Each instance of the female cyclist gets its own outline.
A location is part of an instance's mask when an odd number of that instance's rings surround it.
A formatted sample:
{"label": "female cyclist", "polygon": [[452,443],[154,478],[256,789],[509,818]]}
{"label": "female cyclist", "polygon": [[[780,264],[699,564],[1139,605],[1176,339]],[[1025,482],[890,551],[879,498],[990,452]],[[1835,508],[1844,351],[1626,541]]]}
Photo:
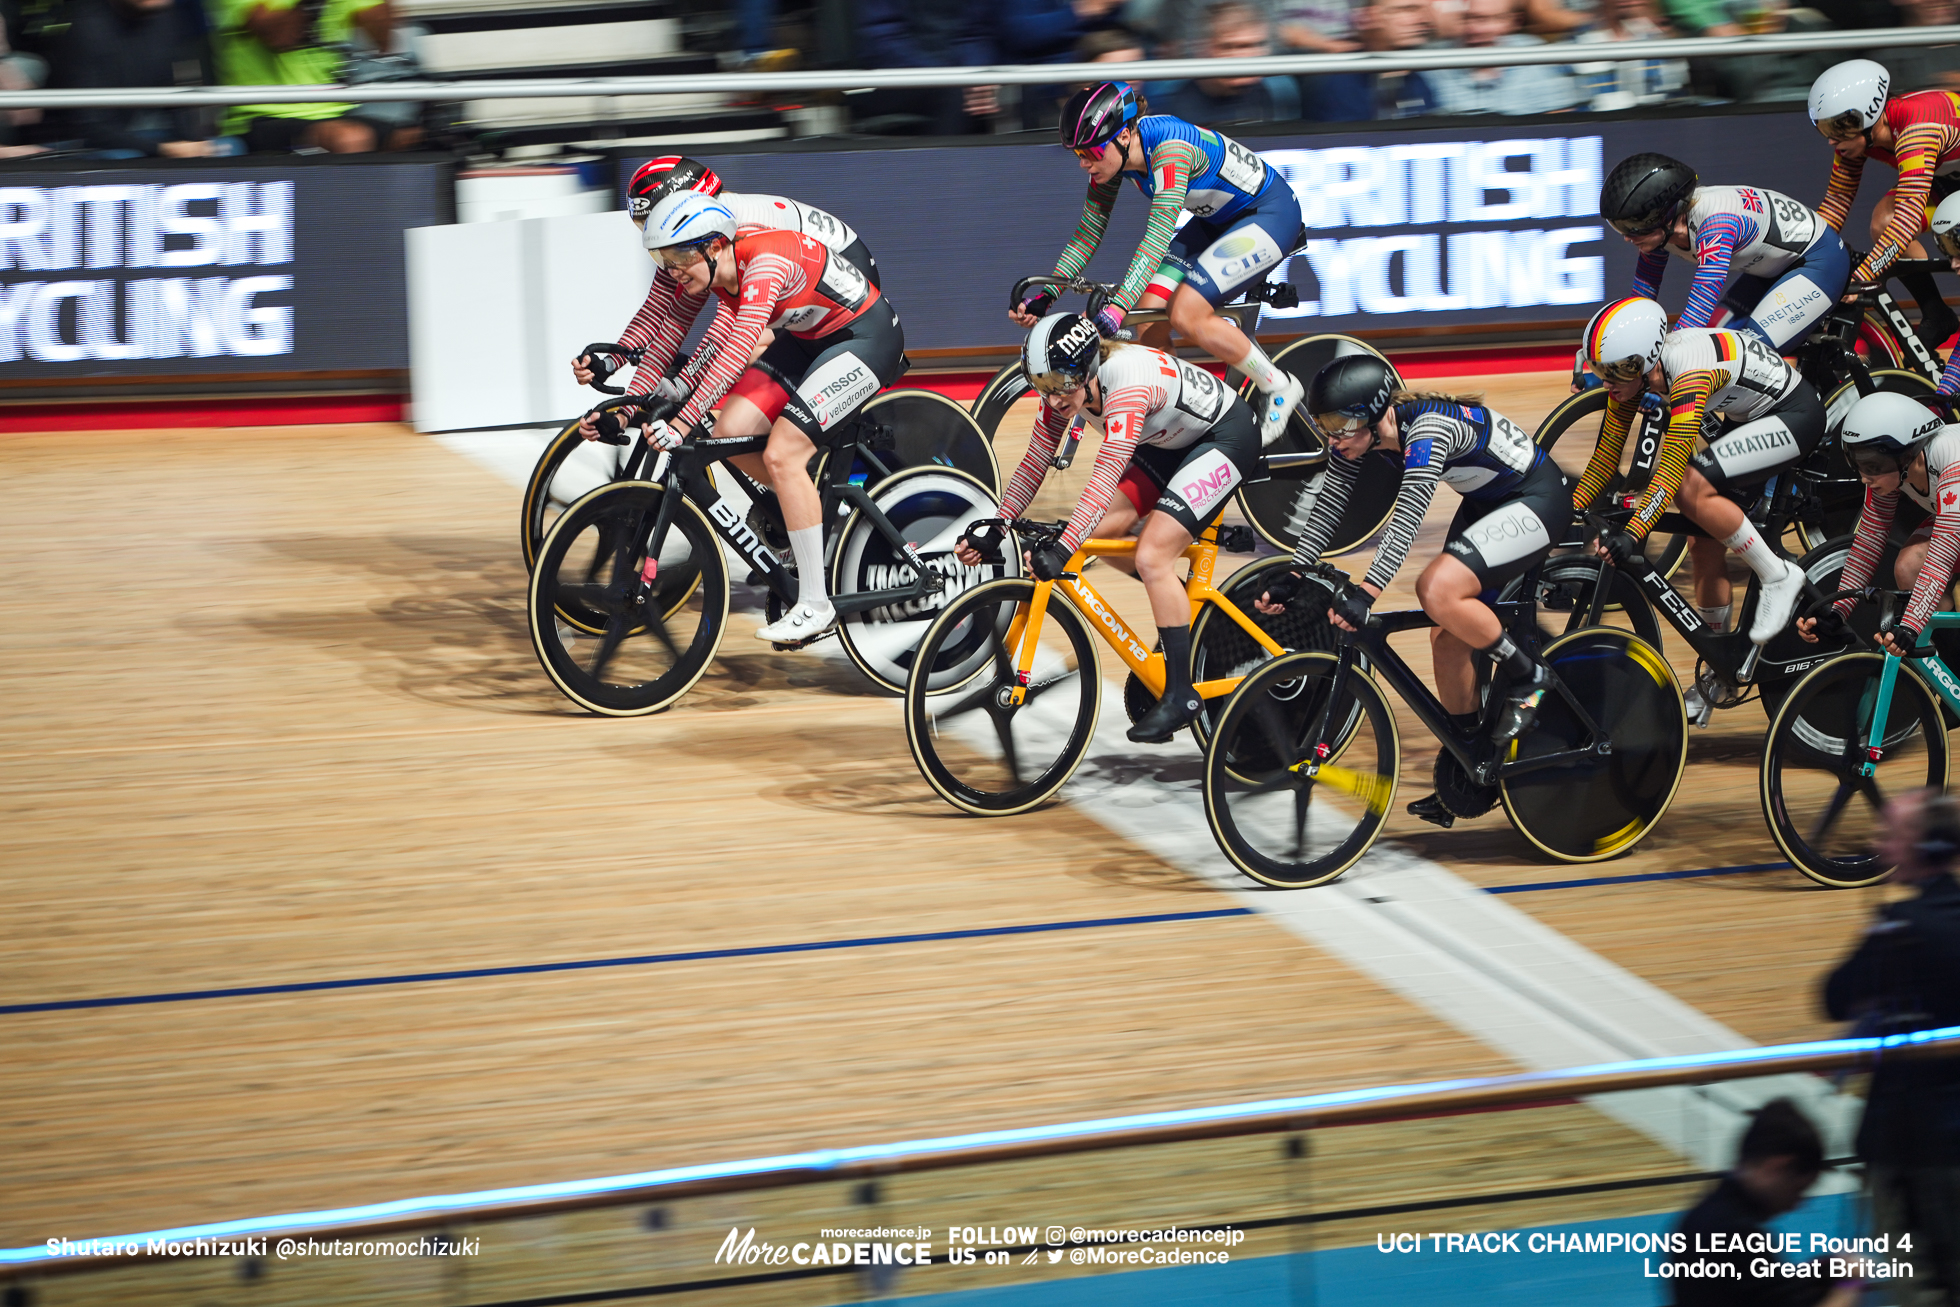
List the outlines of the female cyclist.
{"label": "female cyclist", "polygon": [[[738,234],[735,216],[717,200],[685,190],[656,202],[646,221],[643,242],[689,296],[717,295],[717,313],[685,370],[692,392],[671,422],[652,422],[645,438],[659,449],[672,449],[691,434],[704,415],[726,396],[715,426],[717,437],[769,435],[764,453],[732,459],[745,472],[771,486],[779,498],[799,578],[798,601],[786,614],[756,631],[757,639],[800,644],[831,628],[837,617],[824,589],[821,499],[807,471],[817,436],[851,415],[905,370],[903,333],[893,307],[859,270],[810,234],[749,228]],[[758,354],[765,331],[775,335]]]}
{"label": "female cyclist", "polygon": [[[1103,339],[1093,321],[1075,314],[1057,314],[1038,320],[1023,344],[1022,365],[1043,401],[1025,454],[1004,492],[1000,516],[1021,517],[1039,489],[1061,437],[1079,415],[1103,427],[1103,442],[1065,531],[1056,543],[1029,553],[1030,568],[1039,580],[1056,580],[1082,541],[1095,532],[1122,481],[1128,494],[1149,499],[1134,560],[1163,642],[1167,684],[1162,698],[1127,733],[1133,742],[1162,743],[1196,719],[1201,705],[1190,683],[1190,602],[1176,568],[1182,553],[1216,517],[1259,459],[1258,425],[1250,408],[1210,372],[1155,349]],[[984,559],[971,537],[961,540],[955,553],[971,567]],[[991,549],[994,541],[984,533],[980,544]]]}
{"label": "female cyclist", "polygon": [[[1816,211],[1829,225],[1842,231],[1857,193],[1866,159],[1875,159],[1897,170],[1897,183],[1877,204],[1871,220],[1871,250],[1852,273],[1853,285],[1877,284],[1898,256],[1926,257],[1915,239],[1936,205],[1960,186],[1960,94],[1930,90],[1889,100],[1890,75],[1881,64],[1859,58],[1832,66],[1812,84],[1808,104],[1811,119],[1832,146],[1834,156],[1826,196]],[[1930,273],[1916,272],[1898,278],[1920,308],[1919,337],[1933,350],[1960,329],[1960,320],[1945,303]]]}
{"label": "female cyclist", "polygon": [[[1524,430],[1483,404],[1480,397],[1398,391],[1394,371],[1374,354],[1357,354],[1332,360],[1315,377],[1306,395],[1309,418],[1337,456],[1329,461],[1295,548],[1296,561],[1311,565],[1331,538],[1357,481],[1362,459],[1375,451],[1402,464],[1403,472],[1395,506],[1370,567],[1356,590],[1329,609],[1329,621],[1350,632],[1365,624],[1370,607],[1405,562],[1439,482],[1452,486],[1464,499],[1449,527],[1444,550],[1428,563],[1415,584],[1420,607],[1439,624],[1430,632],[1437,695],[1457,726],[1471,730],[1481,722],[1473,650],[1491,657],[1510,681],[1489,725],[1490,738],[1502,745],[1529,728],[1552,678],[1534,654],[1513,642],[1485,598],[1544,558],[1562,537],[1572,518],[1572,498],[1560,469]],[[1262,613],[1275,614],[1299,592],[1304,578],[1287,572],[1254,604]],[[1410,812],[1447,827],[1454,819],[1437,794],[1410,804]]]}
{"label": "female cyclist", "polygon": [[[1904,656],[1916,646],[1931,614],[1945,607],[1960,553],[1960,426],[1949,426],[1923,405],[1904,395],[1879,391],[1858,400],[1847,415],[1840,432],[1841,445],[1865,486],[1865,499],[1839,589],[1855,589],[1870,582],[1887,544],[1898,546],[1894,583],[1911,591],[1911,600],[1893,628],[1877,639],[1888,651]],[[1816,620],[1804,617],[1797,625],[1805,640],[1816,641]],[[1848,614],[1857,601],[1847,596],[1834,606],[1837,617]]]}
{"label": "female cyclist", "polygon": [[[1277,270],[1305,238],[1301,213],[1290,184],[1256,154],[1231,139],[1168,115],[1145,115],[1146,103],[1128,83],[1106,83],[1074,94],[1065,105],[1060,118],[1061,142],[1074,150],[1091,183],[1077,231],[1054,265],[1056,277],[1074,277],[1087,265],[1103,237],[1123,176],[1128,176],[1150,203],[1146,232],[1112,303],[1097,312],[1094,323],[1105,337],[1116,334],[1128,310],[1169,307],[1170,325],[1177,333],[1250,378],[1263,396],[1259,415],[1262,444],[1276,440],[1305,392],[1300,382],[1282,370],[1232,322],[1213,310]],[[1053,293],[1041,290],[1009,310],[1010,320],[1029,328],[1055,302]],[[1180,231],[1175,224],[1183,210],[1193,216]]]}
{"label": "female cyclist", "polygon": [[[846,223],[823,211],[780,196],[728,192],[716,172],[701,162],[681,156],[665,156],[651,160],[637,169],[627,186],[627,210],[633,222],[642,229],[654,205],[665,196],[689,190],[720,199],[741,228],[757,227],[809,233],[863,272],[875,287],[880,284],[877,265],[866,245]],[[617,341],[623,345],[647,350],[631,384],[634,392],[678,399],[686,393],[682,384],[666,377],[688,331],[707,302],[707,295],[686,295],[670,272],[658,268],[644,303]],[[581,356],[571,362],[575,376],[581,386],[608,379],[619,365],[612,355]]]}
{"label": "female cyclist", "polygon": [[[1940,202],[1928,226],[1941,256],[1947,259],[1952,270],[1960,274],[1960,192]],[[1937,393],[1944,395],[1960,394],[1960,346],[1949,355],[1937,387]]]}
{"label": "female cyclist", "polygon": [[[1803,338],[1843,294],[1850,275],[1850,257],[1837,231],[1805,206],[1778,193],[1752,187],[1703,187],[1689,166],[1662,154],[1642,153],[1622,161],[1607,178],[1600,196],[1600,214],[1640,253],[1632,293],[1656,299],[1671,253],[1696,265],[1687,304],[1676,322],[1677,329],[1721,326],[1754,333],[1779,351]],[[1724,292],[1730,273],[1738,274]]]}
{"label": "female cyclist", "polygon": [[[1670,416],[1656,465],[1624,530],[1608,532],[1599,550],[1624,562],[1671,503],[1714,538],[1694,541],[1695,602],[1712,627],[1725,631],[1732,601],[1723,549],[1735,550],[1762,581],[1750,639],[1765,644],[1786,626],[1802,589],[1805,575],[1754,528],[1741,506],[1724,491],[1757,486],[1809,453],[1824,436],[1825,409],[1809,384],[1755,333],[1709,328],[1668,331],[1664,310],[1650,298],[1626,298],[1606,305],[1586,327],[1579,356],[1602,380],[1610,398],[1600,436],[1573,499],[1578,506],[1593,505],[1617,470],[1623,445],[1643,393],[1650,388],[1667,396]],[[1711,710],[1705,702],[1690,701],[1690,718],[1705,726]],[[1725,416],[1738,424],[1721,433],[1715,420]],[[1709,446],[1698,454],[1695,446],[1706,434]]]}

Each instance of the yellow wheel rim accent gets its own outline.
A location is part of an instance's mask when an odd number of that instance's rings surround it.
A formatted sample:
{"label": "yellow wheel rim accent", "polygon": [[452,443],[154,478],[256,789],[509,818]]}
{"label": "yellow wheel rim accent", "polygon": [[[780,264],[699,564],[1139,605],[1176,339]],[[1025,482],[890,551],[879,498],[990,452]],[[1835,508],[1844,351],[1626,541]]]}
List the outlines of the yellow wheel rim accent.
{"label": "yellow wheel rim accent", "polygon": [[1322,765],[1313,776],[1318,783],[1325,784],[1339,792],[1361,800],[1369,813],[1378,816],[1387,810],[1391,801],[1395,778],[1372,772],[1363,772],[1334,765]]}

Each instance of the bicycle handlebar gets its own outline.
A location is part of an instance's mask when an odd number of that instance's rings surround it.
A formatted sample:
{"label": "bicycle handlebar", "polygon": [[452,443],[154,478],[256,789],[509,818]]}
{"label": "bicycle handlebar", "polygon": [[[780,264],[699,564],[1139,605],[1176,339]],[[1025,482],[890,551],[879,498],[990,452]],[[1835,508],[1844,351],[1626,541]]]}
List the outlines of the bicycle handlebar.
{"label": "bicycle handlebar", "polygon": [[1052,290],[1057,294],[1080,293],[1090,295],[1088,314],[1092,315],[1103,307],[1114,295],[1118,289],[1117,284],[1095,282],[1078,277],[1068,278],[1048,274],[1025,277],[1016,282],[1010,294],[1009,309],[1017,309],[1031,286],[1042,286]]}
{"label": "bicycle handlebar", "polygon": [[[594,342],[584,347],[576,357],[589,357],[599,354],[609,355],[636,366],[641,363],[645,352],[645,347],[627,347],[615,342]],[[626,393],[624,387],[615,387],[604,383],[595,376],[591,384],[594,389],[609,395],[620,396]]]}
{"label": "bicycle handlebar", "polygon": [[621,395],[623,397],[604,401],[588,411],[587,416],[595,417],[594,425],[598,432],[597,438],[600,442],[615,445],[625,445],[630,442],[624,432],[631,422],[625,415],[628,409],[639,409],[648,421],[667,420],[680,410],[680,402],[646,395]]}

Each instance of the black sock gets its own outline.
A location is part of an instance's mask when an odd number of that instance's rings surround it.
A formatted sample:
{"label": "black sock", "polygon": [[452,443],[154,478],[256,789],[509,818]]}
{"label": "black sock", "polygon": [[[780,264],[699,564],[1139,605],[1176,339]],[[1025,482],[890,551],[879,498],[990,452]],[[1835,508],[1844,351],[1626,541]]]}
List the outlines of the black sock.
{"label": "black sock", "polygon": [[1479,710],[1465,713],[1455,713],[1449,714],[1450,724],[1459,731],[1467,733],[1474,732],[1481,722],[1482,714]]}
{"label": "black sock", "polygon": [[1166,680],[1165,699],[1183,699],[1193,697],[1190,676],[1190,628],[1188,624],[1175,627],[1160,627],[1159,632],[1163,646]]}
{"label": "black sock", "polygon": [[1505,633],[1493,645],[1479,651],[1492,657],[1500,668],[1515,681],[1528,680],[1532,675],[1536,661]]}
{"label": "black sock", "polygon": [[1930,272],[1916,271],[1896,274],[1896,278],[1912,297],[1920,312],[1922,325],[1938,331],[1942,338],[1952,334],[1952,329],[1960,324],[1960,320],[1944,301],[1934,277]]}

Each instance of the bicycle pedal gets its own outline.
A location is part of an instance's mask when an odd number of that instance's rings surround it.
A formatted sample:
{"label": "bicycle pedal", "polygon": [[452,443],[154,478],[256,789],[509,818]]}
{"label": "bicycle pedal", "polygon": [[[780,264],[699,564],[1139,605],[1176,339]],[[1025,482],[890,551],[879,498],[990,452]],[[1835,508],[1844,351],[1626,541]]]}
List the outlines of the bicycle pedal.
{"label": "bicycle pedal", "polygon": [[776,651],[793,651],[805,649],[823,640],[837,635],[837,627],[833,627],[803,641],[791,642],[772,642],[772,649]]}
{"label": "bicycle pedal", "polygon": [[1446,829],[1453,828],[1456,817],[1441,800],[1439,795],[1433,794],[1413,801],[1406,805],[1407,812],[1425,821]]}

